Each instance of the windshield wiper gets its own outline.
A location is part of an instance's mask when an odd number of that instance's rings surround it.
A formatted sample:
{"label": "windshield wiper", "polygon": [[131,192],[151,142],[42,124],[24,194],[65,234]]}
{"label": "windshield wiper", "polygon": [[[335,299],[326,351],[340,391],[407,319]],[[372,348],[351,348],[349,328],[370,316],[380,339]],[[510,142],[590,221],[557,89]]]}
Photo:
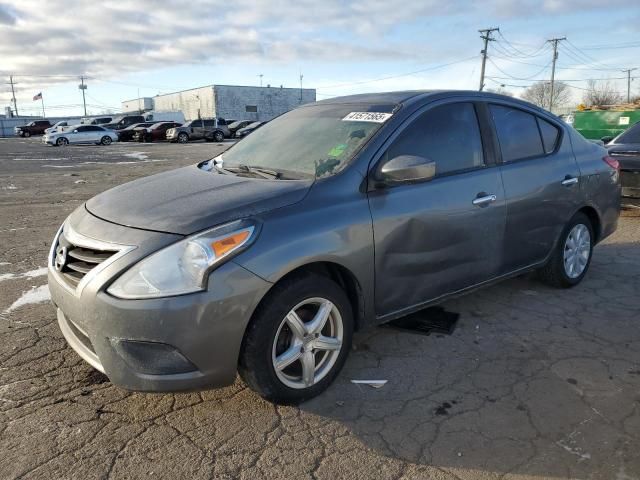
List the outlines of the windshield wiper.
{"label": "windshield wiper", "polygon": [[245,172],[250,173],[256,174],[264,178],[269,179],[278,179],[282,178],[282,174],[273,170],[265,169],[260,167],[256,167],[250,166],[243,164],[239,164],[236,168]]}

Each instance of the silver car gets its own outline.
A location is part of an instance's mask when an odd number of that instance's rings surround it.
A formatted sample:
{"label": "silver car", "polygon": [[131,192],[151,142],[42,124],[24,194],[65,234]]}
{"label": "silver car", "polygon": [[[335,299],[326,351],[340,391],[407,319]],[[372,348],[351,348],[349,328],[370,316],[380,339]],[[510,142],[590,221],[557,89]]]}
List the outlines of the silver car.
{"label": "silver car", "polygon": [[74,125],[62,130],[46,133],[42,140],[44,143],[56,146],[65,146],[71,144],[96,144],[109,145],[113,142],[118,141],[118,135],[113,131],[97,125]]}
{"label": "silver car", "polygon": [[474,92],[442,91],[371,94],[332,99],[301,107],[273,120],[214,159],[124,184],[90,199],[67,218],[53,241],[49,261],[49,285],[62,333],[78,354],[116,384],[132,390],[159,391],[220,387],[233,383],[237,372],[252,389],[275,403],[297,403],[321,393],[335,378],[346,361],[354,331],[395,319],[457,295],[534,269],[551,286],[575,287],[587,274],[594,245],[617,229],[620,197],[619,170],[604,148],[589,142],[558,118],[530,104],[498,95]]}

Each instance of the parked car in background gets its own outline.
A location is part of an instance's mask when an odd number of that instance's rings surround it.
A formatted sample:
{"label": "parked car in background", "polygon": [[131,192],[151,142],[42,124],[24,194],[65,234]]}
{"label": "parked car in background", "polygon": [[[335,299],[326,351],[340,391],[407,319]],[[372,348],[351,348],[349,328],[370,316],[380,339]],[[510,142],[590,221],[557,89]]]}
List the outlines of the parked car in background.
{"label": "parked car in background", "polygon": [[123,142],[132,141],[135,134],[137,128],[143,128],[148,127],[154,124],[155,122],[152,121],[148,122],[137,123],[122,129],[116,130],[116,133],[118,136],[119,141]]}
{"label": "parked car in background", "polygon": [[80,124],[72,126],[67,131],[59,131],[46,134],[43,138],[43,143],[58,146],[65,146],[71,144],[86,144],[90,143],[108,145],[118,140],[118,135],[113,131],[97,125],[84,125]]}
{"label": "parked car in background", "polygon": [[75,123],[70,122],[72,121],[62,120],[57,122],[50,127],[46,129],[45,129],[44,133],[50,133],[56,131],[60,131],[64,130],[65,127],[68,127]]}
{"label": "parked car in background", "polygon": [[250,124],[243,128],[238,129],[235,133],[234,137],[239,139],[244,137],[248,135],[265,124],[267,122],[263,122],[259,121],[257,122],[250,123]]}
{"label": "parked car in background", "polygon": [[607,143],[606,147],[611,157],[616,159],[620,164],[620,169],[623,203],[640,206],[640,122],[637,122],[622,133],[617,136]]}
{"label": "parked car in background", "polygon": [[173,128],[181,126],[181,124],[174,122],[159,122],[147,127],[137,127],[134,131],[133,141],[142,142],[167,141],[166,133],[169,128]]}
{"label": "parked car in background", "polygon": [[124,116],[120,116],[115,118],[110,122],[103,125],[106,129],[107,128],[114,130],[118,130],[123,129],[127,127],[136,123],[142,123],[146,121],[143,115],[126,115]]}
{"label": "parked car in background", "polygon": [[195,140],[200,140],[204,139],[208,141],[215,141],[220,142],[230,137],[230,132],[225,119],[221,118],[214,118],[210,119],[200,119],[192,120],[184,124],[180,127],[169,129],[166,134],[168,140],[172,142],[185,143]]}
{"label": "parked car in background", "polygon": [[111,122],[111,121],[113,117],[109,116],[105,116],[101,117],[87,117],[83,118],[80,120],[80,124],[95,125],[103,125],[108,123]]}
{"label": "parked car in background", "polygon": [[14,127],[14,134],[21,137],[29,137],[33,135],[40,135],[44,134],[46,129],[52,126],[49,120],[37,120],[29,123],[25,125],[21,126]]}
{"label": "parked car in background", "polygon": [[231,138],[234,138],[237,130],[247,127],[249,125],[255,121],[251,120],[246,120],[244,121],[236,121],[231,123],[230,122],[228,126],[230,133]]}
{"label": "parked car in background", "polygon": [[234,383],[237,371],[248,386],[274,403],[296,403],[318,395],[335,379],[349,354],[354,330],[390,321],[455,296],[534,269],[551,286],[566,288],[578,285],[588,272],[594,245],[615,231],[621,204],[618,168],[605,149],[590,142],[549,112],[514,98],[474,91],[413,92],[356,95],[305,105],[276,118],[217,157],[195,165],[146,177],[102,193],[77,208],[64,222],[53,241],[48,262],[49,289],[62,333],[71,347],[115,384],[132,390],[167,391],[225,386]]}
{"label": "parked car in background", "polygon": [[186,120],[182,111],[151,111],[144,114],[145,120],[146,121],[156,122],[154,123],[165,121],[172,121],[180,124],[180,125],[184,124]]}

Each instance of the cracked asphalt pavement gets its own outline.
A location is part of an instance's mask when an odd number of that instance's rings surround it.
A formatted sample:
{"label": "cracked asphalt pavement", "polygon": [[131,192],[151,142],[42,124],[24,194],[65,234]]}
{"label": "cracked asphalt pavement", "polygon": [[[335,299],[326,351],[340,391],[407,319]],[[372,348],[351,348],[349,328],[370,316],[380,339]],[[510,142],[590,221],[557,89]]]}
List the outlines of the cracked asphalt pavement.
{"label": "cracked asphalt pavement", "polygon": [[[377,327],[358,333],[344,370],[327,392],[298,408],[274,406],[261,400],[238,380],[231,388],[181,394],[147,394],[124,391],[82,361],[64,342],[48,299],[44,270],[49,243],[64,218],[82,202],[101,191],[134,178],[210,158],[227,146],[203,143],[184,145],[122,145],[60,148],[46,147],[36,139],[0,139],[0,466],[0,479],[204,478],[427,479],[604,479],[627,480],[640,479],[640,212],[624,211],[617,233],[596,248],[590,271],[582,284],[572,290],[554,290],[526,275],[442,304],[446,310],[461,314],[454,334],[423,336]],[[389,382],[380,389],[350,383],[350,379],[385,379]]]}

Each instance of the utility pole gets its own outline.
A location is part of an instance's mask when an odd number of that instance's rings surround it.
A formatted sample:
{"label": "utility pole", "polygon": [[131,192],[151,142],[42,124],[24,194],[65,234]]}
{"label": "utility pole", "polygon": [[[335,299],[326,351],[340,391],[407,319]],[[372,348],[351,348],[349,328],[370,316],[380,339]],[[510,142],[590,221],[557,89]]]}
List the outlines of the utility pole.
{"label": "utility pole", "polygon": [[481,69],[480,80],[479,91],[483,91],[484,87],[485,71],[487,56],[488,45],[490,41],[496,41],[492,37],[492,33],[495,31],[499,31],[499,28],[490,28],[486,29],[478,30],[481,34],[480,38],[484,39],[484,47],[481,52],[482,56],[482,64]]}
{"label": "utility pole", "polygon": [[302,103],[303,91],[303,75],[301,72],[299,76],[300,82],[300,103]]}
{"label": "utility pole", "polygon": [[264,75],[263,74],[259,74],[257,75],[260,79],[260,87],[264,86],[263,85],[263,84],[262,80]]}
{"label": "utility pole", "polygon": [[84,76],[81,76],[81,83],[78,87],[82,92],[83,99],[84,115],[86,118],[87,114],[86,106],[85,93],[86,88],[87,90],[87,85],[84,84]]}
{"label": "utility pole", "polygon": [[630,103],[630,99],[631,79],[631,72],[635,70],[637,70],[637,68],[630,68],[632,69],[627,69],[622,71],[627,73],[627,103]]}
{"label": "utility pole", "polygon": [[552,112],[553,104],[554,87],[556,62],[558,57],[557,47],[559,42],[566,40],[566,36],[561,38],[554,38],[547,41],[553,44],[553,55],[550,88],[549,111]]}
{"label": "utility pole", "polygon": [[14,84],[12,76],[10,76],[10,82],[12,93],[13,102],[16,116],[19,116],[18,111],[18,109],[15,95]]}

